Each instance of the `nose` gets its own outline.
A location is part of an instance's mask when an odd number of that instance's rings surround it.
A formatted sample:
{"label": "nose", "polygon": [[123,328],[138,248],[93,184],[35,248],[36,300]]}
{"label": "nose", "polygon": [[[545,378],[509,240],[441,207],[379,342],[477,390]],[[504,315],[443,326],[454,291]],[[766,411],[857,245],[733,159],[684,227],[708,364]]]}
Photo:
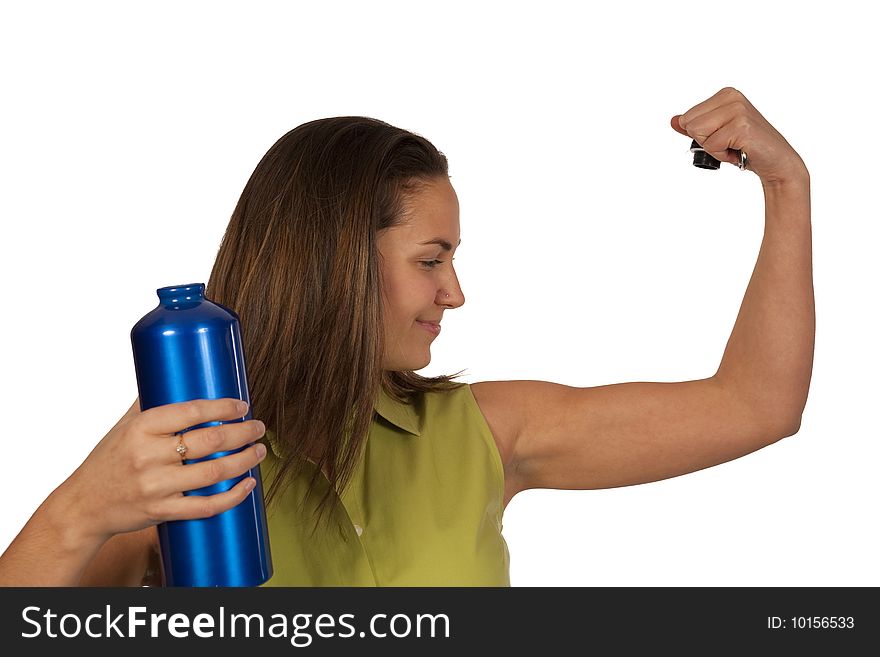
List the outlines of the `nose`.
{"label": "nose", "polygon": [[461,306],[465,303],[465,297],[463,293],[457,276],[453,270],[450,277],[446,280],[445,285],[441,286],[437,293],[436,304],[446,306],[452,308],[457,308]]}

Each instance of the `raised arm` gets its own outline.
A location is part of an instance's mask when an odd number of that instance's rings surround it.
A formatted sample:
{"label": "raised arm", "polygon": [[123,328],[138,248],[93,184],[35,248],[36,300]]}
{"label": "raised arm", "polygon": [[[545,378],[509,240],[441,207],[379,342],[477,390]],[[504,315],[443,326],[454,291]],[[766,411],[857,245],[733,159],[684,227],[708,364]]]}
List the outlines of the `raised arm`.
{"label": "raised arm", "polygon": [[760,176],[765,200],[765,221],[764,234],[756,265],[716,376],[725,386],[733,387],[742,398],[765,414],[780,414],[797,428],[806,403],[811,378],[815,335],[815,313],[812,274],[810,175],[802,160],[786,141],[737,90],[727,88],[672,121],[673,128],[696,139],[715,157],[736,161],[735,148],[749,153],[750,167]]}
{"label": "raised arm", "polygon": [[757,262],[717,373],[711,378],[674,383],[634,382],[580,389],[542,381],[502,381],[474,383],[471,388],[497,441],[505,467],[508,500],[519,491],[531,488],[591,489],[630,485],[676,476],[737,458],[797,432],[807,397],[812,370],[815,318],[812,281],[809,172],[797,153],[740,92],[727,87],[682,115],[673,117],[671,127],[697,140],[709,153],[722,162],[739,163],[739,149],[747,152],[751,168],[760,178],[765,195],[765,231]]}

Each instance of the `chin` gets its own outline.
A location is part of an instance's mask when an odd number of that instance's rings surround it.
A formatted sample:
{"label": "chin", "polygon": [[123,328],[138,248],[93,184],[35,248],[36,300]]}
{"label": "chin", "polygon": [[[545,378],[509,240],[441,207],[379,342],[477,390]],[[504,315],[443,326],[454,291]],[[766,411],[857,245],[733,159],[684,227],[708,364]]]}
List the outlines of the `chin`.
{"label": "chin", "polygon": [[430,364],[430,357],[424,359],[410,359],[404,362],[401,367],[395,369],[410,371],[417,371],[426,367]]}
{"label": "chin", "polygon": [[383,369],[390,371],[416,371],[427,367],[431,361],[430,353],[421,358],[405,358],[392,363],[390,366],[384,366]]}
{"label": "chin", "polygon": [[426,367],[430,364],[431,360],[431,356],[430,351],[422,357],[408,359],[408,364],[407,369],[412,371],[416,371],[422,369]]}

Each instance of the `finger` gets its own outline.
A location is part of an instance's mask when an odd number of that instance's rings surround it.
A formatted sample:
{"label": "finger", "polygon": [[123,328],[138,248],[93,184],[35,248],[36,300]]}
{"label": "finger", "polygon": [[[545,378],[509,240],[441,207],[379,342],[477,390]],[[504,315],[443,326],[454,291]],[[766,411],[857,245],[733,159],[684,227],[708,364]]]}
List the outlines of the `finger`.
{"label": "finger", "polygon": [[689,136],[686,130],[682,128],[679,122],[681,115],[674,115],[671,120],[671,125],[673,129],[680,133],[684,135]]}
{"label": "finger", "polygon": [[703,149],[713,157],[721,162],[727,162],[733,164],[739,165],[740,159],[739,149],[733,147],[740,135],[734,122],[728,122],[713,133],[706,139],[702,145]]}
{"label": "finger", "polygon": [[166,488],[171,487],[170,492],[188,491],[195,490],[237,477],[258,465],[264,458],[266,454],[266,447],[261,442],[237,452],[221,457],[200,462],[187,464],[183,467],[175,468],[172,476],[166,477]]}
{"label": "finger", "polygon": [[709,112],[696,117],[686,124],[685,128],[688,134],[698,141],[702,147],[709,136],[713,134],[726,124],[732,121],[737,115],[740,110],[739,106],[735,104],[727,104],[718,107]]}
{"label": "finger", "polygon": [[247,411],[238,406],[242,403],[239,399],[225,398],[219,399],[199,399],[154,407],[143,412],[139,418],[145,431],[149,433],[160,435],[171,435],[175,433],[206,422],[237,419],[242,418]]}
{"label": "finger", "polygon": [[[254,442],[265,434],[265,424],[257,419],[240,422],[230,422],[220,425],[192,430],[183,434],[179,437],[186,446],[186,458],[190,460],[199,459],[214,453],[235,450]],[[172,439],[172,447],[167,450],[169,463],[179,457],[176,450],[178,436]]]}
{"label": "finger", "polygon": [[731,87],[725,87],[708,99],[694,106],[681,115],[680,120],[682,127],[688,130],[689,134],[694,135],[689,129],[690,123],[697,118],[716,109],[721,106],[739,100],[745,100],[745,97],[738,91]]}
{"label": "finger", "polygon": [[187,520],[211,517],[236,506],[245,500],[254,488],[256,483],[255,478],[247,477],[227,491],[208,496],[181,496],[169,500],[161,515],[164,520]]}
{"label": "finger", "polygon": [[688,124],[687,131],[700,145],[704,150],[717,160],[732,163],[738,163],[739,155],[737,151],[741,146],[742,134],[739,128],[742,109],[738,103],[731,103],[720,107],[695,119]]}

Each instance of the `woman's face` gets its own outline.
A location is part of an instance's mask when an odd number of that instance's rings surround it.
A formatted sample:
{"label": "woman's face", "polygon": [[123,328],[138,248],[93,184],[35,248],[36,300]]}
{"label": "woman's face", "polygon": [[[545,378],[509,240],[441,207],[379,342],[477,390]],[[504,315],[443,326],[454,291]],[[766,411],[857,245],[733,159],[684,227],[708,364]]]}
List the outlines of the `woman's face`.
{"label": "woman's face", "polygon": [[452,257],[460,241],[459,207],[457,195],[447,178],[433,179],[407,198],[407,223],[380,231],[378,241],[383,282],[386,351],[383,360],[383,369],[392,371],[419,370],[430,363],[430,347],[439,331],[430,324],[439,325],[445,310],[461,306],[465,300],[452,264]]}

